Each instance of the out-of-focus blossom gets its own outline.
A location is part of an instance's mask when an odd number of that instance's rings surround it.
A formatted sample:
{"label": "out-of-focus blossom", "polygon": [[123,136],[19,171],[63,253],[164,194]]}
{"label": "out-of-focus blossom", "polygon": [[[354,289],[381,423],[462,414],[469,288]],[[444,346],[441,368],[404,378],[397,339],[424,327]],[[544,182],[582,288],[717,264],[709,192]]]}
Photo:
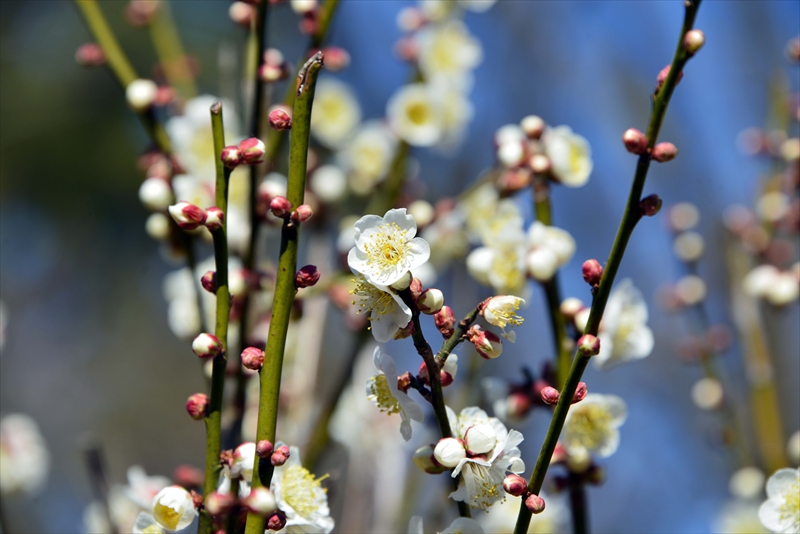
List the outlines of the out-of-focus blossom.
{"label": "out-of-focus blossom", "polygon": [[787,456],[790,462],[794,465],[800,464],[800,430],[793,433],[790,437],[787,443],[786,448],[787,452]]}
{"label": "out-of-focus blossom", "polygon": [[[569,531],[568,511],[562,498],[541,492],[539,495],[548,503],[543,512],[532,516],[528,530],[528,534],[551,534]],[[507,498],[498,502],[490,508],[488,512],[479,516],[478,520],[487,533],[509,533],[514,531],[519,511],[520,501],[516,499]]]}
{"label": "out-of-focus blossom", "polygon": [[[453,520],[451,524],[445,529],[440,534],[484,534],[484,530],[478,522],[470,518],[460,517]],[[420,516],[415,516],[410,519],[408,530],[408,534],[424,534],[423,525],[423,520]]]}
{"label": "out-of-focus blossom", "polygon": [[758,298],[763,298],[775,306],[781,306],[786,305],[800,298],[800,284],[796,275],[790,271],[782,271],[771,265],[766,264],[755,267],[743,279],[743,289],[747,295]]}
{"label": "out-of-focus blossom", "polygon": [[761,523],[758,515],[759,505],[749,500],[735,499],[725,504],[716,518],[713,531],[722,534],[767,534],[769,531]]}
{"label": "out-of-focus blossom", "polygon": [[739,499],[753,499],[759,497],[763,490],[766,477],[763,471],[757,467],[753,466],[747,466],[741,468],[734,472],[729,481],[729,490],[732,495]]}
{"label": "out-of-focus blossom", "polygon": [[432,82],[431,87],[434,93],[438,95],[442,112],[441,116],[442,126],[442,137],[436,146],[446,153],[450,152],[459,146],[467,130],[467,126],[473,117],[474,109],[472,104],[463,91],[454,85],[443,80]]}
{"label": "out-of-focus blossom", "polygon": [[[321,479],[314,476],[300,462],[300,450],[296,447],[290,447],[290,455],[286,463],[275,468],[270,487],[275,496],[279,508],[286,516],[285,532],[314,532],[324,534],[330,533],[334,527],[334,521],[330,516],[326,491],[322,488],[320,483]],[[278,443],[275,447],[280,447],[283,443]]]}
{"label": "out-of-focus blossom", "polygon": [[339,200],[346,194],[347,188],[347,178],[344,172],[337,165],[325,165],[315,169],[310,179],[310,188],[320,201],[324,202],[333,203]]}
{"label": "out-of-focus blossom", "polygon": [[593,165],[590,146],[587,140],[581,136],[573,133],[569,126],[559,126],[545,131],[542,138],[546,154],[552,163],[552,172],[559,182],[569,187],[581,187],[588,181]]}
{"label": "out-of-focus blossom", "polygon": [[[149,517],[148,521],[143,520],[145,525],[155,524],[155,520],[149,514],[152,510],[153,499],[161,490],[170,485],[170,480],[162,476],[148,476],[142,467],[134,465],[127,470],[128,485],[124,486],[117,484],[111,486],[108,496],[108,509],[113,522],[123,533],[131,530],[142,512]],[[92,503],[85,509],[83,519],[87,534],[104,534],[112,530],[102,504],[97,501]],[[150,533],[142,528],[142,532]]]}
{"label": "out-of-focus blossom", "polygon": [[699,233],[692,231],[688,231],[679,234],[675,239],[673,243],[673,252],[681,261],[688,262],[693,262],[698,260],[702,256],[705,246],[704,238]]}
{"label": "out-of-focus blossom", "polygon": [[672,229],[677,232],[689,231],[698,225],[700,218],[700,214],[698,209],[694,204],[687,202],[682,202],[676,204],[670,208],[667,215],[669,224]]}
{"label": "out-of-focus blossom", "polygon": [[767,500],[759,507],[758,516],[762,524],[773,532],[788,533],[800,531],[800,469],[783,468],[775,472],[768,480],[766,486]]}
{"label": "out-of-focus blossom", "polygon": [[386,113],[390,126],[396,135],[409,144],[415,146],[432,146],[439,142],[443,135],[443,110],[439,99],[435,91],[428,85],[421,83],[404,85],[388,100]]}
{"label": "out-of-focus blossom", "polygon": [[625,279],[619,283],[610,295],[599,333],[600,345],[600,353],[592,358],[596,367],[600,369],[608,369],[618,364],[647,357],[652,352],[654,345],[654,339],[652,331],[647,325],[648,315],[647,305],[640,291],[634,287],[631,280]]}
{"label": "out-of-focus blossom", "polygon": [[482,51],[480,42],[471,35],[463,21],[452,19],[440,24],[426,26],[417,35],[419,47],[419,66],[426,80],[432,81],[438,78],[442,78],[460,88],[469,87],[471,80],[471,72],[482,60]]}
{"label": "out-of-focus blossom", "polygon": [[43,438],[35,421],[29,416],[22,414],[10,414],[0,419],[0,494],[5,495],[18,493],[32,495],[40,491],[44,484],[49,470],[50,462],[50,456]]}
{"label": "out-of-focus blossom", "polygon": [[397,141],[393,133],[382,121],[368,121],[361,125],[353,138],[339,154],[341,165],[351,173],[351,185],[357,194],[365,194],[371,191],[373,186],[385,176],[393,157]]}
{"label": "out-of-focus blossom", "polygon": [[375,366],[381,373],[368,379],[366,391],[368,398],[377,406],[380,411],[385,412],[389,415],[400,414],[401,418],[401,434],[406,441],[410,440],[412,433],[411,421],[424,422],[424,415],[420,406],[405,393],[398,389],[397,380],[397,369],[392,357],[381,351],[380,347],[376,347],[373,354],[373,359]]}
{"label": "out-of-focus blossom", "polygon": [[704,410],[712,410],[720,407],[724,397],[724,391],[721,384],[716,378],[706,377],[697,381],[692,388],[691,395],[693,401],[695,405]]}
{"label": "out-of-focus blossom", "polygon": [[350,138],[361,119],[361,110],[357,100],[352,91],[347,85],[337,80],[328,78],[323,78],[317,83],[311,118],[311,132],[319,142],[329,148],[340,148]]}
{"label": "out-of-focus blossom", "polygon": [[575,251],[576,245],[574,240],[568,232],[553,226],[548,226],[536,220],[528,230],[528,244],[530,249],[526,257],[526,262],[529,274],[535,279],[541,281],[551,280],[557,270],[568,263]]}
{"label": "out-of-focus blossom", "polygon": [[783,218],[789,212],[791,203],[789,197],[785,194],[779,191],[773,191],[766,193],[759,198],[756,205],[756,211],[761,219],[770,222],[776,222]]}
{"label": "out-of-focus blossom", "polygon": [[627,416],[627,406],[621,398],[613,395],[606,395],[590,393],[579,403],[571,406],[567,415],[562,433],[562,443],[570,456],[583,457],[590,455],[595,455],[602,458],[610,456],[617,450],[620,438],[618,429],[624,422]]}

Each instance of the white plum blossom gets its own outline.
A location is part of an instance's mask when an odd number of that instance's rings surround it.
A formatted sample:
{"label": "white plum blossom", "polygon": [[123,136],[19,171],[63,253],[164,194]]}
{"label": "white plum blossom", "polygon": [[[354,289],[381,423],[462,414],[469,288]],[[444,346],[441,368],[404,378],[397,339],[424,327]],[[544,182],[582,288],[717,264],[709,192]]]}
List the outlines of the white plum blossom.
{"label": "white plum blossom", "polygon": [[600,352],[592,358],[595,366],[599,369],[606,370],[618,364],[647,357],[652,352],[654,345],[654,339],[652,331],[647,325],[648,315],[647,305],[640,291],[635,287],[630,279],[625,279],[618,284],[609,297],[599,334],[600,346]]}
{"label": "white plum blossom", "polygon": [[454,85],[445,80],[432,81],[431,88],[439,97],[442,113],[441,117],[442,123],[442,137],[436,147],[448,154],[459,146],[467,130],[467,126],[473,117],[475,109],[465,93]]}
{"label": "white plum blossom", "polygon": [[477,248],[468,255],[466,261],[468,273],[480,283],[491,286],[496,292],[501,293],[527,295],[525,257],[527,249],[525,235],[520,229],[510,225],[507,232],[498,234],[497,239],[488,242],[487,246]]}
{"label": "white plum blossom", "polygon": [[329,148],[340,148],[351,136],[361,120],[361,109],[351,89],[345,84],[337,80],[329,78],[322,78],[317,83],[311,118],[311,131],[315,138],[322,144]]}
{"label": "white plum blossom", "polygon": [[[128,484],[124,486],[120,484],[115,484],[110,488],[108,496],[108,507],[111,518],[120,531],[126,532],[136,528],[134,524],[141,518],[141,525],[148,526],[155,525],[155,521],[149,513],[152,509],[152,503],[155,496],[163,489],[171,484],[170,479],[162,476],[148,476],[142,467],[135,465],[128,468],[127,473]],[[83,519],[87,534],[103,534],[112,530],[103,506],[98,500],[89,504],[85,510]],[[143,526],[141,532],[158,532],[161,527],[151,527],[151,531],[146,531]],[[140,514],[148,518],[136,517]]]}
{"label": "white plum blossom", "polygon": [[424,414],[421,407],[405,393],[398,389],[397,379],[398,375],[395,363],[392,357],[382,351],[380,347],[376,347],[373,354],[373,362],[380,373],[368,379],[366,387],[367,396],[378,408],[381,412],[385,412],[389,415],[398,414],[402,417],[400,430],[403,437],[406,441],[410,440],[412,433],[411,421],[424,422]]}
{"label": "white plum blossom", "polygon": [[574,254],[576,247],[575,241],[567,231],[535,221],[528,230],[528,242],[530,249],[526,258],[529,273],[535,280],[546,281],[551,279],[557,270],[567,264]]}
{"label": "white plum blossom", "polygon": [[750,296],[764,299],[776,306],[786,305],[800,298],[800,284],[795,273],[788,271],[782,271],[771,265],[766,264],[755,267],[743,279],[743,288],[745,293]]}
{"label": "white plum blossom", "polygon": [[197,514],[192,496],[187,490],[174,484],[163,489],[153,498],[152,507],[152,517],[158,525],[165,529],[173,531],[183,530],[193,522]]}
{"label": "white plum blossom", "polygon": [[571,406],[567,415],[562,432],[562,442],[569,455],[577,459],[584,458],[591,454],[601,458],[609,457],[617,450],[620,438],[618,429],[624,422],[627,416],[627,407],[625,402],[618,396],[589,393],[582,401]]}
{"label": "white plum blossom", "polygon": [[590,146],[587,140],[581,136],[573,133],[569,126],[559,126],[546,130],[542,138],[546,154],[550,159],[553,173],[559,182],[569,187],[581,187],[588,181],[593,165]]}
{"label": "white plum blossom", "polygon": [[407,84],[399,89],[388,101],[386,114],[390,126],[396,135],[409,144],[415,146],[431,146],[437,144],[443,136],[443,125],[444,115],[440,99],[432,87],[423,83]]}
{"label": "white plum blossom", "polygon": [[429,25],[423,28],[417,35],[417,40],[419,47],[419,66],[426,80],[434,80],[442,78],[460,88],[467,88],[471,83],[471,71],[482,61],[482,51],[480,42],[471,35],[462,20],[452,19],[440,24]]}
{"label": "white plum blossom", "polygon": [[[301,465],[299,448],[291,446],[289,458],[284,465],[275,468],[270,487],[275,496],[279,508],[286,516],[286,527],[282,532],[291,533],[298,532],[330,534],[334,527],[334,521],[330,516],[326,491],[322,488],[320,483],[323,478],[317,478]],[[276,446],[284,445],[279,442]]]}
{"label": "white plum blossom", "polygon": [[44,485],[50,465],[50,455],[43,438],[35,421],[29,416],[22,414],[9,414],[0,419],[0,495],[21,494],[32,495],[39,492]]}
{"label": "white plum blossom", "polygon": [[423,238],[415,237],[417,228],[414,218],[406,212],[405,208],[388,210],[384,217],[373,215],[367,215],[355,222],[355,245],[348,254],[348,265],[354,271],[360,274],[371,284],[389,286],[399,281],[408,271],[416,268],[427,262],[430,256],[430,246]]}
{"label": "white plum blossom", "polygon": [[376,341],[382,343],[392,340],[399,329],[407,327],[412,318],[412,312],[396,292],[386,286],[374,285],[365,281],[360,274],[354,281],[355,287],[350,292],[354,297],[353,304],[359,307],[357,313],[369,313],[370,329]]}
{"label": "white plum blossom", "polygon": [[361,125],[352,140],[338,155],[343,168],[351,172],[350,182],[352,187],[357,194],[364,194],[369,193],[374,185],[383,179],[387,172],[395,151],[397,143],[397,139],[390,129],[381,121],[368,121]]}
{"label": "white plum blossom", "polygon": [[511,295],[502,295],[489,298],[481,312],[486,321],[493,325],[502,328],[502,336],[514,343],[516,334],[512,331],[506,333],[505,326],[518,326],[522,324],[524,319],[515,313],[520,307],[526,304],[525,299]]}
{"label": "white plum blossom", "polygon": [[131,529],[132,534],[162,534],[166,532],[156,521],[152,515],[142,512],[137,517]]}
{"label": "white plum blossom", "polygon": [[[470,518],[460,517],[453,520],[451,523],[441,534],[484,534],[484,530],[480,523]],[[408,534],[424,534],[423,525],[423,519],[418,516],[413,516],[409,522],[408,530]]]}
{"label": "white plum blossom", "polygon": [[735,499],[726,503],[722,508],[716,518],[712,531],[721,534],[768,534],[770,531],[763,526],[760,521],[758,516],[759,504],[748,499]]}
{"label": "white plum blossom", "polygon": [[767,499],[759,509],[758,515],[761,522],[765,527],[774,532],[785,533],[795,533],[800,531],[800,469],[782,468],[775,472],[768,480],[766,486]]}
{"label": "white plum blossom", "polygon": [[508,431],[499,419],[489,416],[482,410],[476,407],[466,407],[458,416],[448,406],[447,411],[453,437],[464,440],[470,428],[477,425],[486,425],[493,428],[495,436],[494,444],[487,453],[463,458],[453,470],[452,477],[461,476],[461,481],[457,490],[449,495],[455,500],[465,502],[471,507],[486,510],[494,503],[504,498],[502,483],[508,471],[519,473],[526,469],[517,446],[523,439],[522,434],[515,430]]}

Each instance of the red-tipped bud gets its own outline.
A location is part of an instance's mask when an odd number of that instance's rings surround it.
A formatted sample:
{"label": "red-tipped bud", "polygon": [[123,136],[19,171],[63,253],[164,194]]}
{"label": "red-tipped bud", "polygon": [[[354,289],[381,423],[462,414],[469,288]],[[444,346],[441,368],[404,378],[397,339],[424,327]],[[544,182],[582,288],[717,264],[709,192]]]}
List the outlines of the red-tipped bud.
{"label": "red-tipped bud", "polygon": [[520,125],[526,136],[530,139],[539,139],[543,133],[546,126],[545,122],[541,117],[534,115],[530,115],[525,117],[521,120]]}
{"label": "red-tipped bud", "polygon": [[197,492],[193,490],[192,489],[189,493],[193,503],[193,505],[196,510],[201,508],[203,505],[203,497]]}
{"label": "red-tipped bud", "polygon": [[440,290],[433,288],[429,288],[422,292],[420,296],[416,300],[417,307],[422,312],[430,315],[435,314],[441,310],[444,304],[444,298],[443,294]]}
{"label": "red-tipped bud", "polygon": [[230,169],[234,169],[241,163],[243,158],[242,153],[239,147],[234,145],[224,147],[221,153],[221,159],[225,166]]}
{"label": "red-tipped bud", "polygon": [[595,335],[588,334],[581,336],[578,341],[577,347],[580,354],[588,356],[593,356],[598,354],[600,350],[600,340]]}
{"label": "red-tipped bud", "polygon": [[271,456],[271,462],[273,466],[280,466],[286,463],[290,456],[290,451],[289,447],[285,445],[281,445],[275,449]]}
{"label": "red-tipped bud", "polygon": [[667,142],[663,142],[657,144],[652,151],[652,158],[658,162],[667,162],[673,160],[678,154],[678,149],[674,144]]}
{"label": "red-tipped bud", "polygon": [[482,330],[479,325],[473,325],[466,333],[467,338],[475,347],[478,353],[485,359],[494,359],[501,355],[503,350],[502,343],[499,337],[492,332]]}
{"label": "red-tipped bud", "polygon": [[241,361],[243,366],[248,369],[254,371],[259,371],[263,366],[265,355],[264,351],[256,347],[246,347],[241,354]]}
{"label": "red-tipped bud", "polygon": [[440,310],[434,314],[434,320],[437,328],[443,336],[444,338],[448,338],[453,335],[456,323],[456,319],[453,310],[448,306],[443,306]]}
{"label": "red-tipped bud", "polygon": [[193,340],[192,347],[193,352],[200,358],[213,358],[223,353],[224,352],[222,344],[216,336],[208,333],[201,333]]}
{"label": "red-tipped bud", "polygon": [[106,57],[102,48],[97,43],[85,43],[78,48],[75,55],[76,62],[81,65],[86,66],[102,66],[106,61]]}
{"label": "red-tipped bud", "polygon": [[587,386],[585,382],[579,382],[579,383],[573,396],[571,403],[573,404],[577,403],[581,401],[586,397],[588,390]]}
{"label": "red-tipped bud", "polygon": [[[654,92],[657,94],[665,82],[671,70],[671,65],[666,65],[659,73],[657,77],[657,86]],[[677,86],[683,78],[683,73],[682,71],[678,73],[677,79],[675,85]]]}
{"label": "red-tipped bud", "polygon": [[541,393],[541,397],[543,402],[548,405],[554,405],[558,402],[560,395],[557,389],[548,385],[547,387],[542,388]]}
{"label": "red-tipped bud", "polygon": [[625,146],[628,152],[639,155],[644,153],[647,149],[648,140],[645,134],[639,130],[634,128],[630,128],[624,132],[622,139]]}
{"label": "red-tipped bud", "polygon": [[298,270],[296,275],[295,284],[297,288],[305,288],[314,286],[319,281],[321,274],[318,268],[313,265],[307,265]]}
{"label": "red-tipped bud", "polygon": [[269,203],[271,213],[276,217],[280,218],[284,218],[291,213],[292,209],[292,205],[285,197],[281,196],[275,196]]}
{"label": "red-tipped bud", "polygon": [[306,221],[310,219],[313,215],[313,211],[311,207],[307,204],[302,204],[295,209],[291,214],[291,220],[296,223],[301,223]]}
{"label": "red-tipped bud", "polygon": [[412,320],[408,323],[405,327],[399,329],[393,336],[395,340],[405,339],[413,335],[415,328]]}
{"label": "red-tipped bud", "polygon": [[428,369],[426,363],[423,361],[420,365],[418,372],[417,379],[426,385],[430,385]]}
{"label": "red-tipped bud", "polygon": [[530,494],[526,499],[525,504],[529,511],[533,514],[538,514],[544,511],[545,507],[545,502],[542,498],[537,495]]}
{"label": "red-tipped bud", "polygon": [[233,507],[237,499],[231,493],[222,494],[215,491],[208,495],[205,500],[205,510],[213,517],[217,517],[228,513]]}
{"label": "red-tipped bud", "polygon": [[454,377],[448,372],[443,369],[440,372],[440,381],[442,387],[446,387],[450,385],[454,382]]}
{"label": "red-tipped bud", "polygon": [[187,413],[195,420],[202,420],[205,416],[209,401],[208,396],[200,392],[192,395],[187,399],[186,406]]}
{"label": "red-tipped bud", "polygon": [[180,202],[168,208],[170,214],[180,228],[187,230],[195,230],[206,222],[207,214],[205,210],[187,202]]}
{"label": "red-tipped bud", "polygon": [[225,216],[224,212],[220,209],[216,207],[211,207],[206,210],[207,214],[205,225],[209,230],[213,232],[223,227],[225,222]]}
{"label": "red-tipped bud", "polygon": [[397,377],[397,386],[399,390],[405,393],[410,389],[412,380],[412,376],[410,372],[407,372]]}
{"label": "red-tipped bud", "polygon": [[216,294],[217,290],[216,274],[215,271],[209,270],[201,277],[201,284],[204,289],[210,293]]}
{"label": "red-tipped bud", "polygon": [[508,474],[503,481],[503,488],[506,493],[515,496],[523,496],[528,491],[527,482],[522,476],[515,474]]}
{"label": "red-tipped bud", "polygon": [[703,32],[698,29],[692,29],[685,34],[683,42],[683,45],[688,54],[693,55],[702,48],[705,43],[705,37]]}
{"label": "red-tipped bud", "polygon": [[601,281],[604,271],[604,269],[597,260],[591,259],[584,262],[582,266],[582,274],[585,281],[592,287],[597,287]]}
{"label": "red-tipped bud", "polygon": [[262,515],[266,515],[274,513],[278,508],[276,499],[272,491],[264,487],[255,487],[257,488],[252,488],[250,494],[242,500],[243,504],[249,511]]}
{"label": "red-tipped bud", "polygon": [[418,278],[413,278],[410,283],[409,287],[412,297],[415,301],[419,298],[423,291],[423,288],[421,282]]}
{"label": "red-tipped bud", "polygon": [[251,165],[261,163],[266,147],[262,141],[255,137],[246,139],[238,145],[242,155],[242,162]]}
{"label": "red-tipped bud", "polygon": [[173,473],[173,479],[176,484],[187,489],[202,487],[204,480],[204,474],[202,470],[190,465],[183,464],[178,466]]}
{"label": "red-tipped bud", "polygon": [[266,458],[272,455],[274,451],[274,447],[272,443],[268,440],[261,440],[256,443],[256,455],[260,458]]}
{"label": "red-tipped bud", "polygon": [[323,52],[325,64],[325,69],[331,71],[335,72],[343,70],[349,66],[351,61],[350,54],[344,49],[340,47],[335,47],[331,46],[323,49]]}
{"label": "red-tipped bud", "polygon": [[290,129],[292,125],[292,118],[287,112],[279,108],[271,110],[268,117],[270,126],[276,130],[281,131]]}
{"label": "red-tipped bud", "polygon": [[639,206],[640,210],[640,214],[643,216],[650,217],[656,215],[660,210],[662,206],[663,202],[661,198],[658,195],[654,194],[646,197],[641,200]]}
{"label": "red-tipped bud", "polygon": [[279,531],[283,530],[286,524],[286,517],[282,511],[278,510],[273,513],[268,517],[266,525],[267,529],[273,531]]}

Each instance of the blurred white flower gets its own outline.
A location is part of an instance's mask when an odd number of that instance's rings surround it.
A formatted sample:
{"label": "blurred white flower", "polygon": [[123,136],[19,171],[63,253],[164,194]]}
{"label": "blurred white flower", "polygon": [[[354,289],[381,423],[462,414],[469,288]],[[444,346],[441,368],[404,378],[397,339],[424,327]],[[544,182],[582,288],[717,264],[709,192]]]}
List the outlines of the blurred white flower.
{"label": "blurred white flower", "polygon": [[384,178],[388,170],[396,148],[397,141],[391,130],[382,121],[368,121],[361,125],[353,138],[339,154],[341,165],[352,173],[351,180],[351,185],[355,185],[354,190],[357,194],[365,194],[371,191],[373,186]]}
{"label": "blurred white flower", "polygon": [[375,366],[381,373],[368,379],[366,390],[367,396],[378,408],[381,412],[385,412],[389,415],[400,414],[401,418],[401,425],[400,430],[403,437],[406,441],[410,440],[412,433],[411,421],[424,422],[424,415],[421,407],[404,392],[399,391],[397,381],[398,376],[396,366],[392,357],[381,351],[380,347],[376,347],[373,354],[373,359]]}
{"label": "blurred white flower", "polygon": [[142,512],[137,516],[136,520],[131,529],[132,534],[162,534],[166,532],[156,521],[152,515]]}
{"label": "blurred white flower", "polygon": [[800,469],[783,468],[775,472],[768,480],[766,486],[767,499],[759,509],[758,515],[762,524],[773,532],[787,533],[800,531]]}
{"label": "blurred white flower", "polygon": [[[569,531],[569,523],[568,510],[564,503],[564,499],[556,495],[549,495],[543,492],[539,494],[546,503],[546,508],[541,514],[532,515],[527,534],[555,534]],[[489,509],[487,513],[481,514],[477,519],[487,533],[510,533],[514,531],[520,507],[520,500],[513,498],[508,498],[499,501]]]}
{"label": "blurred white flower", "polygon": [[551,280],[557,270],[567,264],[574,254],[576,247],[575,241],[568,232],[557,227],[545,225],[535,220],[528,230],[528,243],[530,247],[526,260],[529,274],[535,279],[541,281]]}
{"label": "blurred white flower", "polygon": [[[451,523],[441,534],[484,534],[484,530],[478,522],[470,518],[460,517],[453,520]],[[418,516],[413,516],[409,523],[408,534],[424,534],[423,525],[423,519]]]}
{"label": "blurred white flower", "polygon": [[427,25],[417,34],[417,41],[419,45],[419,66],[426,80],[432,81],[442,77],[449,83],[463,89],[468,87],[471,83],[471,71],[482,61],[482,49],[479,41],[472,36],[463,22],[457,19],[452,19],[440,24]]}
{"label": "blurred white flower", "polygon": [[[108,506],[111,519],[121,532],[127,532],[131,530],[142,512],[151,512],[154,497],[163,489],[172,483],[168,478],[161,476],[148,476],[142,467],[135,465],[128,468],[127,473],[128,485],[116,484],[110,487],[108,497]],[[112,530],[102,504],[96,501],[89,504],[83,513],[84,524],[87,534],[105,534]],[[149,514],[145,514],[150,520],[142,520],[144,524],[156,523]]]}
{"label": "blurred white flower", "polygon": [[647,325],[648,315],[647,305],[640,291],[634,287],[631,280],[625,279],[620,282],[612,292],[608,300],[599,335],[600,343],[600,353],[592,358],[596,367],[605,370],[622,363],[647,357],[652,352],[654,345],[654,339],[652,331]]}
{"label": "blurred white flower", "polygon": [[771,265],[765,264],[755,267],[743,279],[743,290],[747,295],[758,298],[763,298],[775,306],[780,306],[788,304],[800,298],[800,286],[796,274],[790,271],[782,271]]}
{"label": "blurred white flower", "polygon": [[449,0],[419,0],[418,3],[427,20],[431,22],[440,22],[446,19],[451,13],[456,4]]}
{"label": "blurred white flower", "polygon": [[431,88],[439,98],[442,111],[442,137],[437,146],[446,153],[451,152],[460,145],[466,133],[468,125],[474,114],[474,107],[464,92],[453,84],[441,79],[432,81]]}
{"label": "blurred white flower", "polygon": [[[330,533],[334,527],[334,521],[330,516],[326,491],[322,488],[320,483],[323,478],[317,478],[301,465],[299,449],[293,445],[290,449],[290,457],[284,465],[275,468],[270,487],[275,496],[279,509],[286,514],[286,525],[284,532]],[[279,442],[276,446],[284,445]]]}
{"label": "blurred white flower", "polygon": [[510,227],[506,233],[486,246],[477,248],[470,253],[466,259],[467,268],[471,276],[480,283],[491,286],[498,293],[521,295],[527,296],[526,273],[526,267],[525,263],[527,248],[525,233],[519,228]]}
{"label": "blurred white flower", "polygon": [[619,443],[619,428],[624,422],[627,416],[627,406],[621,398],[613,395],[605,395],[589,393],[582,401],[571,406],[567,415],[562,432],[562,442],[569,455],[580,458],[592,454],[602,458],[610,456],[617,450]]}
{"label": "blurred white flower", "polygon": [[440,100],[430,86],[422,83],[417,83],[401,86],[388,101],[386,114],[391,128],[397,136],[412,146],[433,146],[441,140],[443,133],[443,110]]}
{"label": "blurred white flower", "polygon": [[751,466],[747,466],[741,468],[734,472],[729,481],[729,490],[732,495],[739,499],[754,499],[761,495],[766,477],[763,471],[757,467]]}
{"label": "blurred white flower", "polygon": [[457,0],[459,5],[465,9],[474,12],[478,13],[482,13],[486,11],[492,7],[498,0]]}
{"label": "blurred white flower", "polygon": [[50,456],[43,438],[35,421],[29,416],[22,414],[10,414],[0,419],[0,495],[6,495],[18,493],[32,495],[39,492],[44,485],[50,467]]}
{"label": "blurred white flower", "polygon": [[337,165],[324,165],[319,167],[315,170],[310,178],[310,190],[323,202],[332,203],[341,199],[347,193],[347,178],[344,172]]}
{"label": "blurred white flower", "polygon": [[192,496],[185,488],[176,485],[163,488],[153,499],[152,506],[152,517],[158,525],[165,529],[173,531],[182,530],[189,526],[194,520],[197,514]]}
{"label": "blurred white flower", "polygon": [[569,126],[560,126],[546,130],[542,138],[546,154],[550,159],[553,173],[559,182],[569,187],[581,187],[588,181],[593,165],[590,146],[587,140],[581,136],[573,133]]}
{"label": "blurred white flower", "polygon": [[719,513],[714,524],[713,531],[722,534],[766,534],[769,532],[760,522],[758,516],[759,505],[749,500],[736,499],[725,504]]}
{"label": "blurred white flower", "polygon": [[704,410],[711,410],[719,408],[722,403],[724,396],[724,391],[722,385],[716,378],[706,377],[697,381],[692,388],[691,395],[693,401],[695,405]]}
{"label": "blurred white flower", "polygon": [[351,89],[345,84],[337,80],[329,78],[322,78],[317,83],[311,118],[311,132],[319,142],[329,148],[339,148],[348,140],[361,120],[361,109]]}

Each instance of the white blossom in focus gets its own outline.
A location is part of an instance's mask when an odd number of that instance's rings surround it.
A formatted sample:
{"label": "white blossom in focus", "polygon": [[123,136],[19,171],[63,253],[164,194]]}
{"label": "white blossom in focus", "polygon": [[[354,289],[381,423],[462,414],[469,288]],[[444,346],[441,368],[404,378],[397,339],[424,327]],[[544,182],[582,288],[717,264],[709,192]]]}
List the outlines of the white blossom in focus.
{"label": "white blossom in focus", "polygon": [[490,298],[481,312],[486,321],[493,325],[501,328],[503,332],[502,336],[512,342],[516,341],[514,331],[506,332],[506,326],[518,326],[522,324],[524,319],[515,313],[520,307],[526,304],[524,299],[511,295],[501,295]]}
{"label": "white blossom in focus", "polygon": [[426,80],[434,80],[442,78],[459,88],[467,88],[471,82],[471,71],[482,61],[482,50],[480,42],[471,35],[462,20],[452,19],[443,23],[425,26],[417,35],[417,40],[419,47],[419,66]]}
{"label": "white blossom in focus", "polygon": [[379,286],[367,283],[361,275],[354,279],[355,286],[350,292],[354,297],[352,304],[358,306],[358,313],[368,313],[369,327],[376,341],[380,343],[385,343],[393,339],[398,330],[407,326],[411,320],[412,316],[410,308],[403,302],[399,295],[387,286]]}
{"label": "white blossom in focus", "polygon": [[386,114],[391,128],[397,136],[412,146],[432,146],[439,142],[443,135],[443,112],[441,101],[434,90],[428,85],[421,83],[402,85],[388,101]]}
{"label": "white blossom in focus", "polygon": [[775,472],[768,480],[766,486],[767,499],[759,509],[758,515],[762,524],[773,532],[786,533],[795,533],[800,532],[800,469],[784,468]]}
{"label": "white blossom in focus", "polygon": [[152,504],[152,515],[156,523],[163,528],[172,531],[182,530],[189,526],[194,520],[197,514],[191,494],[185,489],[176,485],[163,488],[154,498]]}
{"label": "white blossom in focus", "polygon": [[32,495],[38,493],[44,485],[50,467],[50,456],[43,438],[35,421],[29,416],[22,414],[9,414],[0,419],[0,495],[21,494]]}
{"label": "white blossom in focus", "polygon": [[329,148],[339,148],[349,139],[361,120],[361,109],[351,89],[345,84],[337,80],[329,78],[323,78],[318,81],[316,88],[311,118],[311,133],[322,144]]}
{"label": "white blossom in focus", "polygon": [[624,422],[627,416],[627,407],[625,402],[618,396],[589,393],[582,401],[571,406],[567,415],[562,432],[562,442],[569,455],[578,458],[585,457],[590,454],[602,458],[610,456],[617,450],[620,438],[618,429]]}
{"label": "white blossom in focus", "polygon": [[402,417],[400,430],[403,437],[406,441],[410,440],[412,433],[411,421],[424,422],[424,415],[421,407],[405,393],[398,389],[397,380],[398,375],[395,363],[392,357],[381,351],[380,347],[376,347],[373,354],[373,361],[380,374],[371,377],[367,382],[366,392],[368,397],[378,408],[381,412],[385,412],[389,415],[398,414]]}
{"label": "white blossom in focus", "polygon": [[569,187],[581,187],[588,181],[593,165],[590,146],[587,140],[581,136],[573,133],[569,126],[560,126],[546,130],[542,138],[546,154],[550,159],[553,173],[559,182]]}
{"label": "white blossom in focus", "polygon": [[600,353],[593,357],[594,365],[599,369],[606,370],[618,364],[647,357],[652,352],[654,345],[654,339],[652,331],[647,325],[648,315],[647,305],[640,291],[634,287],[631,279],[625,279],[620,282],[612,292],[608,300],[599,335],[600,345]]}
{"label": "white blossom in focus", "polygon": [[[291,446],[290,451],[290,457],[284,465],[275,468],[270,487],[275,496],[279,509],[286,514],[286,528],[281,532],[290,533],[302,532],[311,533],[330,533],[334,527],[334,521],[330,516],[326,491],[320,485],[322,478],[317,478],[301,465],[300,454],[298,447]],[[278,442],[276,447],[284,444]]]}

